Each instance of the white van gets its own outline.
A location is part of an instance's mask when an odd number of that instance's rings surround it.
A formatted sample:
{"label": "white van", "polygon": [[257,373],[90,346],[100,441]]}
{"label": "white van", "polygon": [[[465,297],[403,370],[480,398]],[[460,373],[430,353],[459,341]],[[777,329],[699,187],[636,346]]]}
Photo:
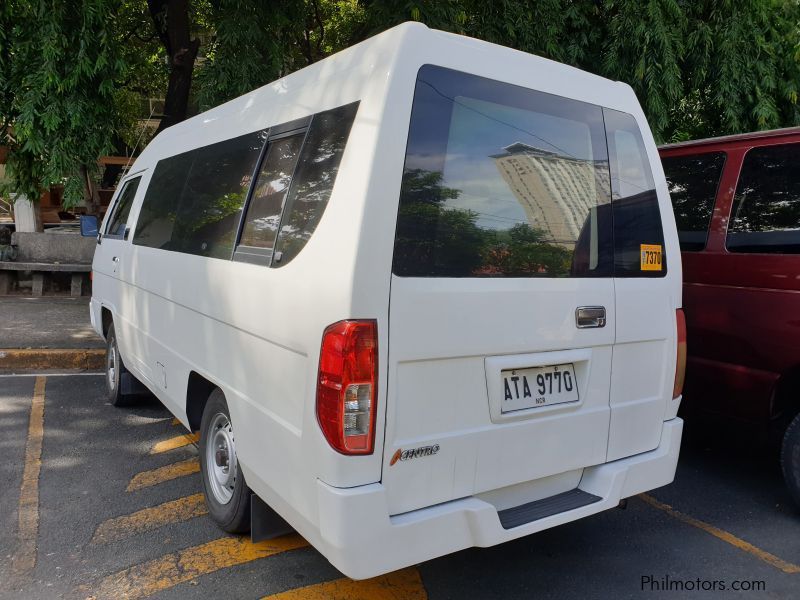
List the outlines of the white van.
{"label": "white van", "polygon": [[674,220],[656,146],[630,87],[518,51],[406,23],[233,101],[169,128],[146,148],[122,181],[101,229],[93,265],[92,322],[108,343],[108,388],[112,404],[124,403],[133,374],[189,429],[200,432],[201,471],[210,515],[227,531],[247,531],[252,490],[346,575],[363,579],[472,546],[491,546],[614,507],[623,499],[673,481],[683,429],[678,413],[683,363],[680,253]]}

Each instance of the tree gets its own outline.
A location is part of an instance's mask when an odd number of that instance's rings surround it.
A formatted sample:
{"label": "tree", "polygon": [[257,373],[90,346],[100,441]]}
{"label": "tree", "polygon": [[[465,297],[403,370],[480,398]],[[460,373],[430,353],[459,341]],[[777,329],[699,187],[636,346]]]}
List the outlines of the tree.
{"label": "tree", "polygon": [[166,52],[170,70],[164,105],[164,115],[158,128],[157,133],[170,126],[185,119],[187,114],[194,66],[200,44],[198,37],[192,38],[192,29],[189,6],[189,0],[147,0],[154,28]]}
{"label": "tree", "polygon": [[74,204],[83,197],[96,207],[98,197],[93,182],[97,159],[112,148],[112,132],[106,125],[114,119],[114,82],[124,69],[115,43],[116,3],[109,0],[83,0],[79,3],[62,0],[35,3],[13,2],[4,6],[3,11],[12,24],[10,29],[5,27],[2,54],[13,59],[10,65],[3,66],[7,78],[3,87],[3,121],[8,124],[3,133],[11,149],[7,168],[17,191],[37,200],[43,187],[58,182],[65,182],[65,203]]}

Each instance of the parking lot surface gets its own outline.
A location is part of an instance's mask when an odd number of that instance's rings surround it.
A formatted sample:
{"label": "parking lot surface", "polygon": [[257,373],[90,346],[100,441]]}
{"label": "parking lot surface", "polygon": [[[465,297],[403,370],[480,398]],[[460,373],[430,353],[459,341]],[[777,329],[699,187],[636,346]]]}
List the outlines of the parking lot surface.
{"label": "parking lot surface", "polygon": [[301,599],[349,598],[369,600],[472,598],[705,598],[754,597],[795,599],[800,597],[800,512],[791,505],[773,456],[750,448],[747,439],[710,439],[689,424],[675,483],[629,501],[626,510],[613,510],[493,548],[467,550],[362,583],[346,579],[297,534],[253,545],[248,538],[225,535],[208,518],[203,501],[194,441],[155,399],[132,408],[116,409],[105,403],[103,378],[95,375],[0,377],[0,478],[0,598],[203,598],[207,597]]}

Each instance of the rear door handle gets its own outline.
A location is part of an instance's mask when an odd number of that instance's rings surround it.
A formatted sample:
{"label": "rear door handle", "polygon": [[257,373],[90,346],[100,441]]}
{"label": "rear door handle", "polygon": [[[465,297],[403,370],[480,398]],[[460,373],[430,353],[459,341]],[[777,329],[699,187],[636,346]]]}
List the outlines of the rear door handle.
{"label": "rear door handle", "polygon": [[599,306],[585,306],[576,308],[575,316],[577,328],[601,328],[605,326],[606,322],[606,311],[605,307]]}

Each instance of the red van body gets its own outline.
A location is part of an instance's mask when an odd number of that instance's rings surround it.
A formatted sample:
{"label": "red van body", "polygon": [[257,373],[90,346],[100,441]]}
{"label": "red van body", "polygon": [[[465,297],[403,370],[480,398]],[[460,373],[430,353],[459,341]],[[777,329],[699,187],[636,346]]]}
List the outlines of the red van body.
{"label": "red van body", "polygon": [[[673,144],[661,147],[660,152],[672,195],[680,234],[682,228],[680,208],[675,202],[676,186],[691,187],[677,180],[675,165],[681,160],[716,153],[722,161],[704,248],[687,249],[685,230],[681,238],[684,284],[684,305],[689,343],[686,379],[684,393],[690,408],[716,413],[750,423],[766,424],[776,419],[787,418],[800,409],[800,254],[786,252],[786,247],[749,247],[747,251],[732,251],[729,247],[729,225],[735,218],[734,209],[739,197],[748,193],[741,187],[749,183],[740,181],[743,165],[754,150],[774,146],[783,146],[795,154],[794,175],[784,188],[785,193],[793,193],[800,204],[800,127]],[[800,224],[799,220],[795,225],[798,246],[793,252],[800,252]]]}
{"label": "red van body", "polygon": [[[681,242],[684,281],[683,298],[689,343],[684,408],[689,412],[700,411],[759,426],[783,436],[784,463],[800,458],[794,439],[800,435],[800,385],[800,127],[672,144],[659,148],[669,187]],[[783,464],[791,488],[789,468],[800,467]]]}

